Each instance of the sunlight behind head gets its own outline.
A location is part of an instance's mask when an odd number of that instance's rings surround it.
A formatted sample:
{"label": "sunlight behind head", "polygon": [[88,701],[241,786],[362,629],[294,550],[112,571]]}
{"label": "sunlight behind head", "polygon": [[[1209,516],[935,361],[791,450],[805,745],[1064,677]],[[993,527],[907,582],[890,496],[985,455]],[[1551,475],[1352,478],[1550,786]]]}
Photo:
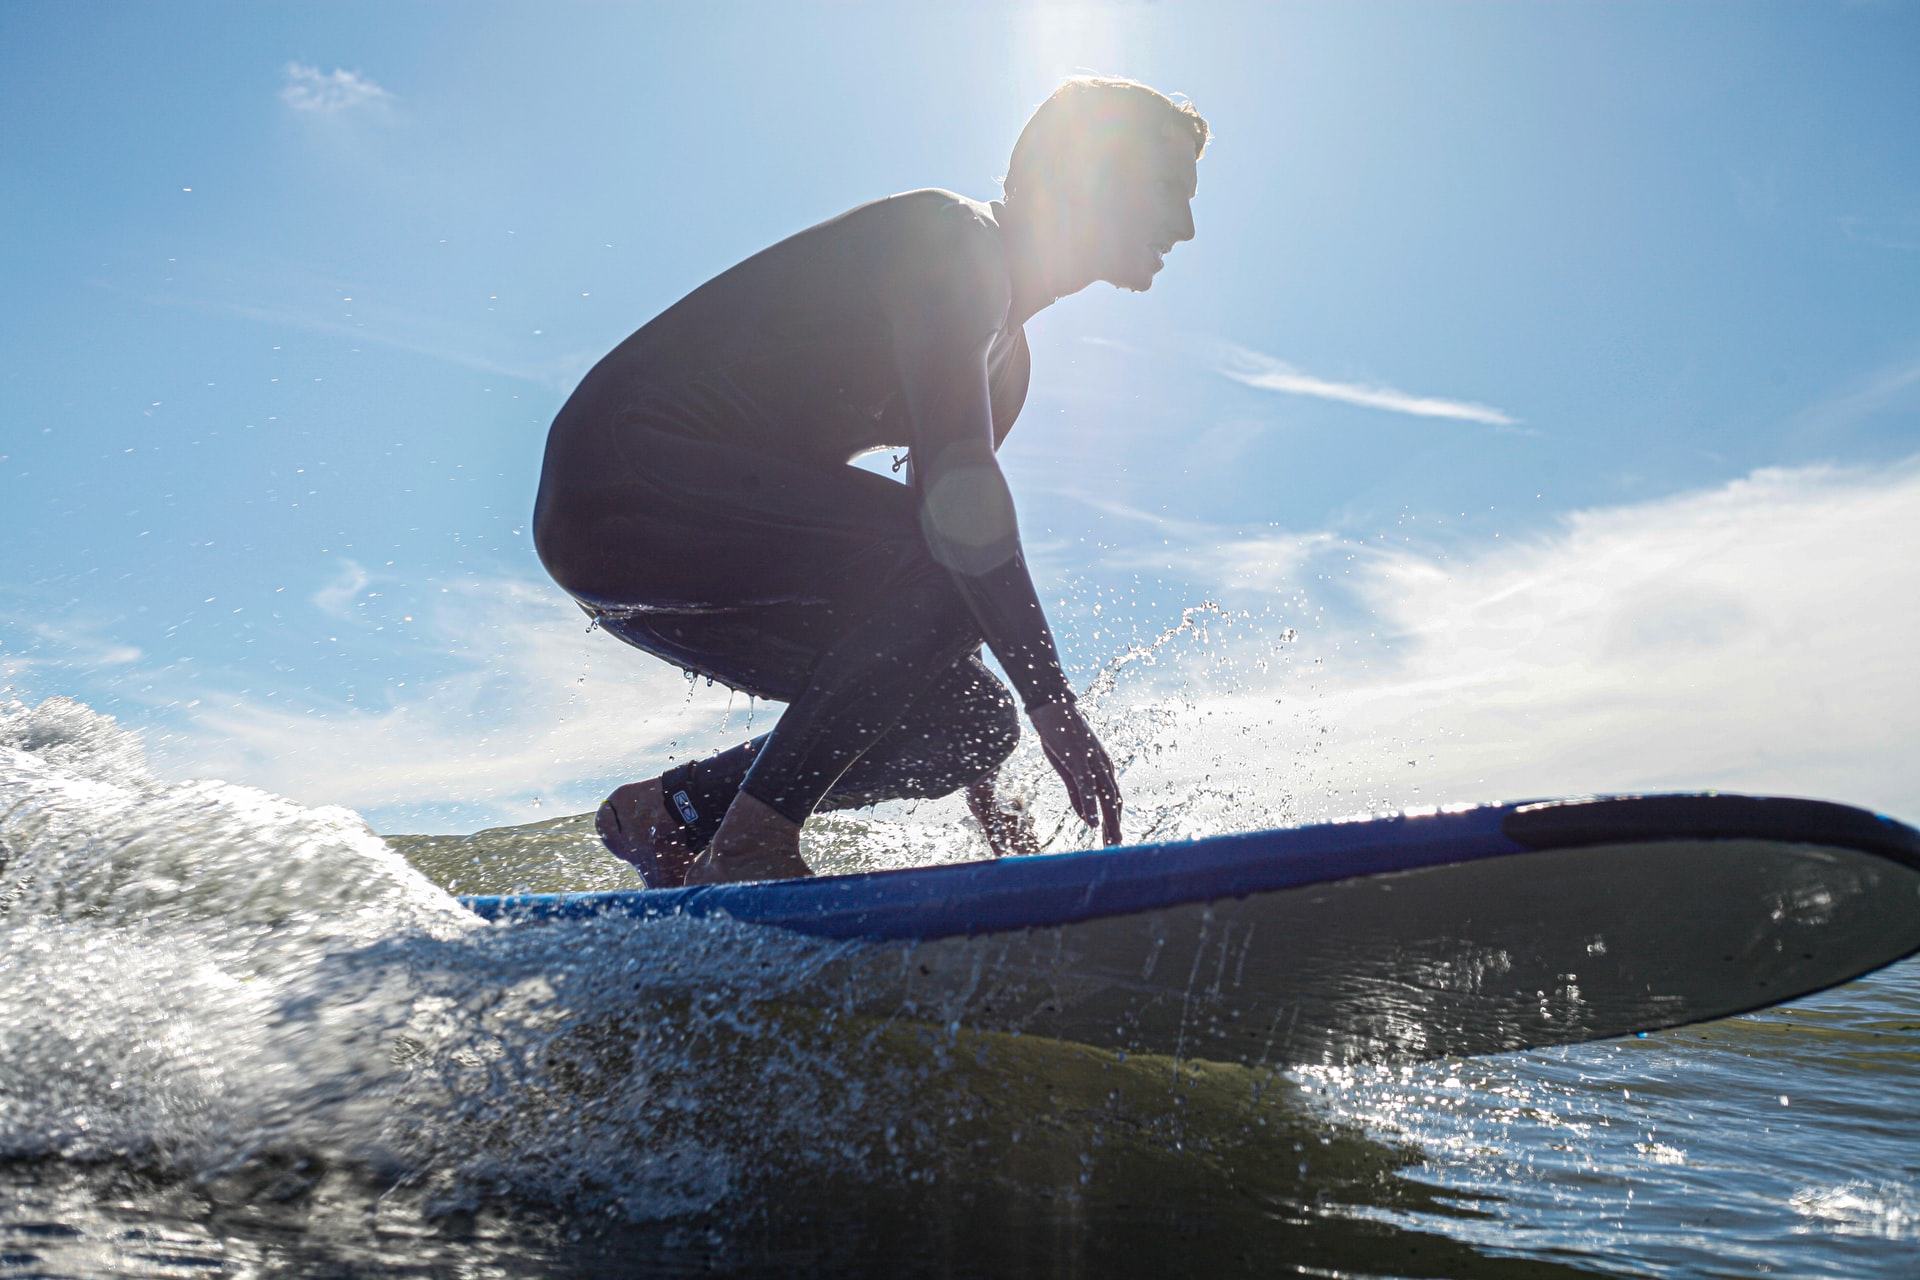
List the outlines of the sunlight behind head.
{"label": "sunlight behind head", "polygon": [[1067,174],[1098,170],[1111,163],[1120,147],[1132,148],[1159,126],[1190,139],[1195,161],[1203,155],[1211,134],[1208,123],[1189,102],[1175,100],[1144,84],[1126,78],[1079,76],[1067,79],[1036,109],[1017,139],[1003,185],[1009,201],[1019,196],[1038,197],[1039,189],[1069,181]]}

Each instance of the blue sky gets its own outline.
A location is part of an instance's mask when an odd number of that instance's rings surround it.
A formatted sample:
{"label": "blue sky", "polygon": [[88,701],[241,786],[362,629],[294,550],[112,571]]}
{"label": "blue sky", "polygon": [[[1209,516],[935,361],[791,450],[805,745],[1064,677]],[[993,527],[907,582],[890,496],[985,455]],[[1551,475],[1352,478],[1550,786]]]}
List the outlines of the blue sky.
{"label": "blue sky", "polygon": [[[1112,5],[70,6],[20,3],[0,8],[0,267],[13,302],[0,322],[0,679],[23,701],[64,693],[143,729],[162,766],[358,807],[383,829],[441,829],[587,807],[609,783],[738,729],[740,708],[600,636],[589,636],[534,560],[526,530],[546,423],[584,369],[687,289],[763,245],[861,201],[925,185],[989,198],[1023,118],[1063,74],[1095,69],[1190,94],[1218,135],[1201,169],[1196,236],[1144,297],[1095,288],[1033,321],[1034,393],[1004,456],[1043,585],[1082,676],[1206,598],[1227,603],[1255,650],[1292,625],[1324,671],[1273,741],[1328,727],[1349,746],[1316,776],[1326,804],[1407,802],[1406,741],[1449,799],[1632,785],[1762,785],[1920,812],[1915,664],[1894,638],[1920,621],[1920,246],[1920,9],[1910,5]],[[1486,620],[1517,599],[1526,640]]]}

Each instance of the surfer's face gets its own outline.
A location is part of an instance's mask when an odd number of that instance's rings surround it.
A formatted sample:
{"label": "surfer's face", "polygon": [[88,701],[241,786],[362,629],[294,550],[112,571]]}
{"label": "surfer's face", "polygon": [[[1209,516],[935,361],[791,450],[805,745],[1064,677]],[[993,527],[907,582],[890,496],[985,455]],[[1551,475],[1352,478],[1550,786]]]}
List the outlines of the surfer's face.
{"label": "surfer's face", "polygon": [[1193,239],[1194,229],[1190,206],[1198,185],[1193,133],[1184,127],[1169,126],[1137,146],[1120,149],[1097,171],[1088,198],[1086,227],[1093,277],[1133,291],[1148,290],[1174,244]]}

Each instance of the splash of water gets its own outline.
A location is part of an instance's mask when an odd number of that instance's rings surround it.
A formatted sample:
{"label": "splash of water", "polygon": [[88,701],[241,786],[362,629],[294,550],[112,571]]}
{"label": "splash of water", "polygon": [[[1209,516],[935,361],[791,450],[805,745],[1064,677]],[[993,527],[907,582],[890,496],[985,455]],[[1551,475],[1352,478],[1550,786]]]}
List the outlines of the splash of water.
{"label": "splash of water", "polygon": [[500,1193],[602,1205],[641,1219],[706,1206],[752,1180],[775,1155],[798,1151],[823,1164],[848,1156],[847,1109],[878,1086],[856,1070],[859,1050],[777,1010],[779,997],[829,959],[834,948],[720,922],[670,921],[639,934],[487,928],[344,809],[309,808],[224,782],[162,783],[146,771],[136,739],[80,705],[56,699],[33,708],[10,706],[0,722],[0,1157],[128,1162],[170,1176],[209,1179],[252,1167],[355,1168],[446,1206]]}

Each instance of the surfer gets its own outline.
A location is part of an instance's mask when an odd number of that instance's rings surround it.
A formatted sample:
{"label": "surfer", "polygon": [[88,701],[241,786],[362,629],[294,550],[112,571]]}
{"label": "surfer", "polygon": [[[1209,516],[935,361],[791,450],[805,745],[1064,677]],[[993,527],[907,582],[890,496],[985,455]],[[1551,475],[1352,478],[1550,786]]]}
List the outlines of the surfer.
{"label": "surfer", "polygon": [[[1066,82],[1036,110],[1016,141],[1000,200],[985,203],[933,188],[865,204],[770,247],[707,282],[629,337],[587,373],[551,428],[534,516],[535,544],[548,571],[606,631],[689,672],[788,706],[770,734],[613,792],[597,814],[601,838],[654,886],[809,875],[798,848],[802,824],[813,811],[964,792],[997,854],[1032,851],[1035,842],[1019,811],[996,800],[994,779],[1021,732],[1013,698],[980,659],[983,642],[999,661],[1079,817],[1117,844],[1123,803],[1109,756],[1076,705],[1023,556],[1012,497],[994,456],[1026,399],[1030,364],[1023,322],[1054,301],[1100,281],[1144,292],[1174,244],[1193,237],[1190,206],[1209,127],[1192,108],[1133,81],[1081,77]],[[847,464],[862,453],[905,447],[905,485]]]}

